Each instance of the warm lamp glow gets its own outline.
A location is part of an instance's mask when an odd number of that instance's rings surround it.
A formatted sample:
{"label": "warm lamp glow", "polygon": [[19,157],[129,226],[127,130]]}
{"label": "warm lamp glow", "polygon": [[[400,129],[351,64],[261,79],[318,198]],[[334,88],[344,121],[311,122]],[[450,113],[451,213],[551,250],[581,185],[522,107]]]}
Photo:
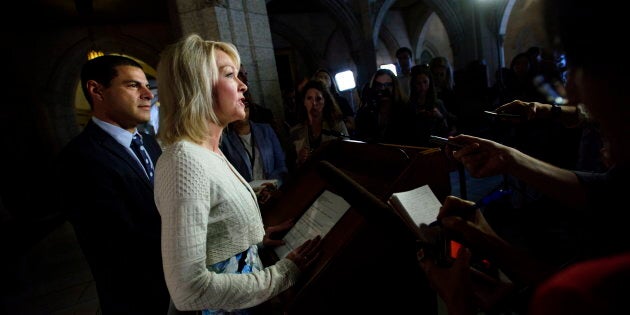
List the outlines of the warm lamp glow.
{"label": "warm lamp glow", "polygon": [[104,56],[104,53],[101,51],[90,50],[89,52],[88,50],[87,56],[88,60],[89,60],[102,56]]}

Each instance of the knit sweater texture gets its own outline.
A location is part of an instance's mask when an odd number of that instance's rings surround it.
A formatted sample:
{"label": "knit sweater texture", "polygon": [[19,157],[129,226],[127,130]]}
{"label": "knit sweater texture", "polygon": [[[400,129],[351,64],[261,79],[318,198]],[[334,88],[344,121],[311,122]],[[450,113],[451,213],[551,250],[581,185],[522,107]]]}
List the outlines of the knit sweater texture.
{"label": "knit sweater texture", "polygon": [[220,309],[229,310],[248,308],[268,300],[294,284],[299,272],[297,266],[289,259],[281,259],[276,264],[249,274],[218,274],[207,270],[206,266],[225,260],[263,241],[264,227],[255,194],[249,185],[223,156],[191,142],[179,141],[165,148],[156,165],[155,174],[155,200],[162,219],[162,251],[165,279],[172,299],[178,310]]}

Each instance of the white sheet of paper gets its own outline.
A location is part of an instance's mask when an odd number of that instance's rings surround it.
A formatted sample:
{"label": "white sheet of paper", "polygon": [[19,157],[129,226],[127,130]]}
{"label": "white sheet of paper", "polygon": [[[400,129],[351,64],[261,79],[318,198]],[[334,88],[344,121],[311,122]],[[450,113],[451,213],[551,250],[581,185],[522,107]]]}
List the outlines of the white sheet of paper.
{"label": "white sheet of paper", "polygon": [[323,238],[327,234],[343,215],[350,208],[350,204],[340,196],[329,191],[325,190],[300,218],[289,232],[284,237],[285,244],[274,249],[279,258],[283,258],[295,248],[303,244],[306,240],[311,239],[319,235]]}
{"label": "white sheet of paper", "polygon": [[441,204],[428,185],[425,185],[409,191],[395,193],[395,195],[403,206],[406,208],[409,215],[418,227],[422,223],[428,224],[436,220]]}

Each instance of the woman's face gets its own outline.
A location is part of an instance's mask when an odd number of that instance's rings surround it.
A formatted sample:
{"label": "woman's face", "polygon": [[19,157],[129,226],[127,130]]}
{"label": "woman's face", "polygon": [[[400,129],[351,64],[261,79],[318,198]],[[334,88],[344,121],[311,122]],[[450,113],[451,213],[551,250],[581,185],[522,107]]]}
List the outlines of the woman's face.
{"label": "woman's face", "polygon": [[387,90],[390,92],[390,96],[393,89],[393,82],[392,78],[388,75],[386,74],[382,74],[374,78],[373,87],[378,90]]}
{"label": "woman's face", "polygon": [[372,92],[375,93],[376,101],[380,104],[385,102],[389,102],[392,100],[393,92],[393,80],[388,74],[382,74],[375,77],[372,86]]}
{"label": "woman's face", "polygon": [[321,91],[317,89],[313,88],[309,88],[305,94],[304,101],[304,105],[309,116],[309,120],[311,123],[315,119],[321,120],[324,106],[325,106],[325,100],[323,95]]}
{"label": "woman's face", "polygon": [[422,95],[426,94],[429,89],[430,85],[430,79],[426,74],[422,73],[416,76],[415,84],[414,88],[418,93]]}
{"label": "woman's face", "polygon": [[436,85],[444,86],[447,82],[447,68],[443,66],[435,66],[431,68],[433,76],[435,80]]}
{"label": "woman's face", "polygon": [[216,92],[216,103],[215,112],[220,121],[226,125],[231,122],[246,118],[244,99],[243,93],[247,90],[247,86],[238,78],[238,69],[235,64],[228,54],[219,50],[216,53],[217,68],[219,69],[219,78],[214,88]]}

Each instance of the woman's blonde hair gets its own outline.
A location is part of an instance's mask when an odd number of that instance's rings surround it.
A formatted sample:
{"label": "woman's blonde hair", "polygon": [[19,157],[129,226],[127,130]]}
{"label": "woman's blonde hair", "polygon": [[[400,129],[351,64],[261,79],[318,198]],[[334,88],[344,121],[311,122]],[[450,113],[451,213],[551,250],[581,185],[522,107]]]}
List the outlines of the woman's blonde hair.
{"label": "woman's blonde hair", "polygon": [[240,57],[235,46],[231,43],[205,40],[196,34],[190,34],[182,40],[167,47],[161,54],[157,69],[157,76],[159,87],[160,109],[159,115],[160,125],[158,136],[164,146],[184,139],[200,144],[210,133],[209,122],[222,126],[214,111],[216,95],[214,89],[219,77],[219,70],[216,63],[216,49],[223,51],[233,60],[236,66],[240,68]]}

